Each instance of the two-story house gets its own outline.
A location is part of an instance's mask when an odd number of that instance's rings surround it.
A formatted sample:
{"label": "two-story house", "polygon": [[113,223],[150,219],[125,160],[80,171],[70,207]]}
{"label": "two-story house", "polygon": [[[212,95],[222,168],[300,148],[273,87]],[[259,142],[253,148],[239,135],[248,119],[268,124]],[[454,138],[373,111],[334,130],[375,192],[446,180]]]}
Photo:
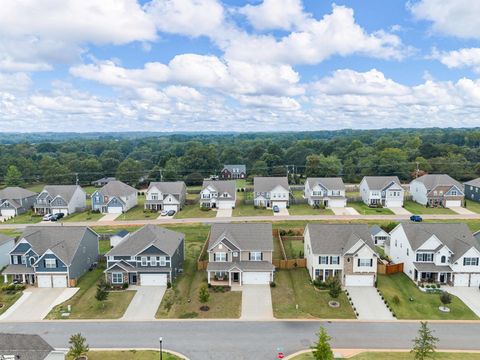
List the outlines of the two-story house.
{"label": "two-story house", "polygon": [[381,246],[383,246],[390,241],[390,234],[377,225],[372,225],[374,226],[370,227],[370,231],[374,245]]}
{"label": "two-story house", "polygon": [[10,258],[9,253],[13,248],[15,245],[15,238],[11,236],[0,234],[0,270],[9,264],[10,264]]}
{"label": "two-story house", "polygon": [[65,216],[77,212],[83,212],[86,208],[86,192],[78,185],[46,185],[36,199],[34,203],[34,212],[41,215],[50,214],[63,213]]}
{"label": "two-story house", "polygon": [[38,335],[30,334],[0,333],[0,359],[5,360],[65,360],[65,350],[57,350],[47,343],[43,338]]}
{"label": "two-story house", "polygon": [[345,187],[342,178],[336,177],[334,178],[307,178],[305,184],[304,195],[307,200],[309,205],[312,206],[339,207],[345,207],[347,202],[345,195]]}
{"label": "two-story house", "polygon": [[436,207],[440,206],[445,208],[452,207],[461,207],[464,199],[464,194],[462,185],[447,174],[427,174],[413,180],[410,184],[410,191],[413,201],[429,207]]}
{"label": "two-story house", "polygon": [[68,287],[76,285],[76,281],[98,261],[99,249],[99,236],[92,229],[82,226],[32,226],[26,228],[13,248],[9,253],[10,263],[2,273],[7,280],[7,275],[12,275],[15,279],[28,284],[35,284],[39,287]]}
{"label": "two-story house", "polygon": [[0,215],[9,218],[24,213],[32,208],[34,204],[36,198],[38,194],[29,190],[18,187],[8,187],[0,191]]}
{"label": "two-story house", "polygon": [[254,177],[254,206],[270,208],[277,206],[280,208],[286,208],[289,206],[290,190],[287,177]]}
{"label": "two-story house", "polygon": [[224,165],[222,170],[220,173],[220,179],[224,180],[239,179],[245,179],[246,177],[246,166],[244,165]]}
{"label": "two-story house", "polygon": [[478,178],[464,183],[464,188],[465,198],[476,202],[480,202],[480,178]]}
{"label": "two-story house", "polygon": [[146,197],[144,205],[145,209],[149,209],[155,211],[168,210],[173,210],[177,212],[184,206],[187,192],[185,183],[181,181],[175,182],[151,182],[146,193]]}
{"label": "two-story house", "polygon": [[394,208],[403,207],[404,195],[405,192],[397,176],[365,176],[360,183],[360,193],[362,200],[366,205],[374,207],[376,206],[380,206],[388,208]]}
{"label": "two-story house", "polygon": [[102,213],[119,214],[126,212],[138,204],[137,190],[134,188],[120,181],[115,180],[109,182],[100,189],[95,191],[91,196],[92,202],[92,210],[97,210]]}
{"label": "two-story house", "polygon": [[172,231],[162,227],[154,225],[145,225],[136,231],[127,235],[112,249],[105,255],[107,260],[107,268],[105,271],[107,281],[113,285],[122,285],[125,283],[146,286],[166,286],[168,282],[173,281],[179,273],[183,271],[184,253],[184,234]]}
{"label": "two-story house", "polygon": [[208,246],[207,250],[208,254],[207,277],[209,284],[213,282],[238,285],[255,284],[268,284],[273,281],[273,276],[275,268],[272,264],[273,246],[272,225],[268,223],[252,223],[248,224],[242,223],[218,223],[212,225],[208,240]]}
{"label": "two-story house", "polygon": [[236,180],[218,180],[220,181],[205,180],[203,182],[202,189],[200,193],[200,207],[214,208],[227,209],[232,209],[235,207],[236,197]]}
{"label": "two-story house", "polygon": [[463,286],[480,287],[480,246],[465,223],[402,223],[390,232],[390,238],[389,257],[396,263],[404,263],[404,273],[415,282],[432,282],[457,286]]}
{"label": "two-story house", "polygon": [[307,262],[307,269],[312,280],[317,279],[321,281],[325,281],[331,276],[337,276],[341,279],[343,286],[374,286],[377,272],[377,257],[367,224],[308,224],[305,229],[304,234],[304,252]]}

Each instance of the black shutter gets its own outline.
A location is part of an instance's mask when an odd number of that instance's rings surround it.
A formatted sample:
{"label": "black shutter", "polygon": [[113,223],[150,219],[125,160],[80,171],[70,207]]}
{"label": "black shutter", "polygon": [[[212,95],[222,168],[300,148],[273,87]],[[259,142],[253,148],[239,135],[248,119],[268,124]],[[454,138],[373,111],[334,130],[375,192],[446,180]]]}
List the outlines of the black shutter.
{"label": "black shutter", "polygon": [[249,251],[249,260],[251,260],[251,253]]}
{"label": "black shutter", "polygon": [[373,259],[370,259],[370,267],[374,266],[373,265]]}
{"label": "black shutter", "polygon": [[228,263],[228,253],[226,253],[226,260]]}
{"label": "black shutter", "polygon": [[261,252],[261,259],[263,262],[263,252]]}
{"label": "black shutter", "polygon": [[212,254],[215,256],[213,258],[215,263],[216,259],[216,253]]}
{"label": "black shutter", "polygon": [[463,258],[463,264],[465,267],[466,263],[466,258]]}
{"label": "black shutter", "polygon": [[318,261],[319,264],[321,264],[321,256],[319,256]]}
{"label": "black shutter", "polygon": [[358,258],[357,261],[358,266],[360,266],[360,258]]}

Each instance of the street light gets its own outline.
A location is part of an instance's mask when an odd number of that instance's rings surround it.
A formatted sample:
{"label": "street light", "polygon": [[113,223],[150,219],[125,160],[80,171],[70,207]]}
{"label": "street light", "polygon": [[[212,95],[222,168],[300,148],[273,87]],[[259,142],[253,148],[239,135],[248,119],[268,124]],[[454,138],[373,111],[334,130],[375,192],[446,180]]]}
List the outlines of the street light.
{"label": "street light", "polygon": [[162,358],[162,354],[163,356],[162,351],[163,353],[162,349],[163,351],[162,347],[163,339],[162,337],[159,338],[160,352],[160,360],[164,359]]}

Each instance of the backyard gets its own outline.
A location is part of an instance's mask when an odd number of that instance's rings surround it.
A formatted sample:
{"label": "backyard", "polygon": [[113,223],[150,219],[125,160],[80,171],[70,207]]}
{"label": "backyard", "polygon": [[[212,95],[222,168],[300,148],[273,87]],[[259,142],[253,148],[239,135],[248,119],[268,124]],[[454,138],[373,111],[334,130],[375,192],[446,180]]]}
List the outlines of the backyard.
{"label": "backyard", "polygon": [[476,213],[480,213],[480,202],[476,202],[471,200],[466,200],[466,206],[465,206],[467,209]]}
{"label": "backyard", "polygon": [[346,205],[353,208],[361,215],[392,215],[393,213],[392,211],[387,208],[372,208],[366,205],[365,203],[361,202],[350,202]]}
{"label": "backyard", "polygon": [[210,210],[203,210],[201,209],[199,204],[197,202],[196,204],[186,205],[180,211],[176,213],[174,217],[177,219],[190,218],[211,218],[216,216],[216,211]]}
{"label": "backyard", "polygon": [[447,208],[439,207],[434,208],[428,207],[413,201],[405,201],[404,204],[404,208],[410,212],[414,214],[457,214],[452,210]]}
{"label": "backyard", "polygon": [[303,241],[299,240],[285,240],[284,238],[283,243],[286,255],[288,259],[294,259],[303,258],[304,250],[304,245]]}

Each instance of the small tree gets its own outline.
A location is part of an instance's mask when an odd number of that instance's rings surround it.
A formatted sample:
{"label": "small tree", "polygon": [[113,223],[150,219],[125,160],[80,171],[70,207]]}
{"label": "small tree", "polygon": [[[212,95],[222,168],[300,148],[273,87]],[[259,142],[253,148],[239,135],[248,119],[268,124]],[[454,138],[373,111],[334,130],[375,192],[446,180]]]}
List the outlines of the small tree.
{"label": "small tree", "polygon": [[88,353],[89,349],[89,347],[86,341],[85,337],[82,336],[80,332],[77,334],[71,335],[70,339],[69,340],[70,347],[68,355],[76,359],[80,357],[84,356]]}
{"label": "small tree", "polygon": [[452,302],[452,297],[449,292],[443,291],[440,296],[440,300],[444,306],[445,307]]}
{"label": "small tree", "polygon": [[199,301],[203,304],[207,303],[209,300],[210,295],[208,289],[207,284],[206,286],[205,284],[201,286],[199,290]]}
{"label": "small tree", "polygon": [[413,340],[414,345],[411,351],[414,355],[415,360],[422,360],[430,358],[433,358],[433,353],[434,355],[436,349],[436,345],[439,339],[433,336],[433,332],[428,328],[428,322],[421,322],[421,326],[418,332],[418,336]]}
{"label": "small tree", "polygon": [[106,284],[105,281],[100,281],[97,286],[97,288],[95,296],[96,300],[102,303],[102,306],[104,306],[104,300],[105,302],[108,298],[109,293],[108,292],[106,288]]}
{"label": "small tree", "polygon": [[313,355],[315,360],[333,360],[334,356],[331,348],[329,342],[331,338],[323,327],[320,327],[320,331],[317,333],[318,339],[317,343],[311,347]]}
{"label": "small tree", "polygon": [[342,290],[341,286],[341,282],[338,276],[332,276],[327,279],[327,284],[329,291],[330,296],[335,299],[339,296]]}

